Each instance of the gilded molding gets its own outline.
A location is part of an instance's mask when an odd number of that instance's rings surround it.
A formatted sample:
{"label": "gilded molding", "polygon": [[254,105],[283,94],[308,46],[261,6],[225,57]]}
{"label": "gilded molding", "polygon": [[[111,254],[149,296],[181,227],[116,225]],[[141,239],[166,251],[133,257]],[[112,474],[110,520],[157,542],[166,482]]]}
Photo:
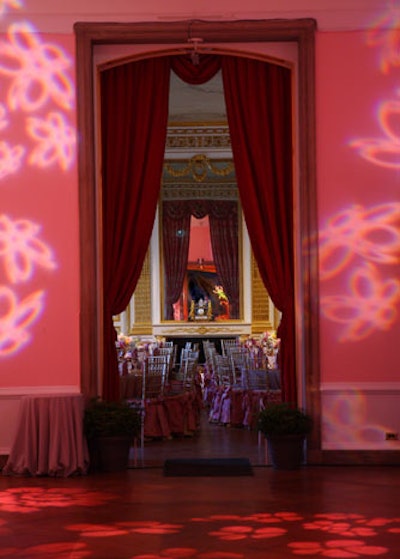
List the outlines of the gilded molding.
{"label": "gilded molding", "polygon": [[158,329],[158,327],[154,333],[158,335],[160,333],[167,336],[175,336],[179,335],[188,336],[224,335],[222,336],[241,334],[247,326],[240,324],[232,324],[226,322],[220,326],[208,326],[203,324],[200,326],[192,326],[177,324],[177,326],[164,326]]}
{"label": "gilded molding", "polygon": [[238,201],[239,198],[236,183],[226,184],[227,183],[219,184],[204,184],[206,183],[198,184],[183,184],[180,182],[179,184],[173,183],[164,183],[162,190],[162,200],[217,200]]}
{"label": "gilded molding", "polygon": [[164,164],[164,173],[175,178],[180,178],[189,176],[197,182],[203,182],[210,174],[219,177],[235,176],[235,170],[233,160],[213,160],[203,154],[198,154],[193,156],[188,160],[181,160],[173,162],[167,160]]}
{"label": "gilded molding", "polygon": [[168,128],[166,144],[166,152],[181,151],[182,149],[193,150],[222,150],[224,151],[231,150],[231,143],[228,124],[212,125],[198,125],[191,123],[189,124],[170,124]]}

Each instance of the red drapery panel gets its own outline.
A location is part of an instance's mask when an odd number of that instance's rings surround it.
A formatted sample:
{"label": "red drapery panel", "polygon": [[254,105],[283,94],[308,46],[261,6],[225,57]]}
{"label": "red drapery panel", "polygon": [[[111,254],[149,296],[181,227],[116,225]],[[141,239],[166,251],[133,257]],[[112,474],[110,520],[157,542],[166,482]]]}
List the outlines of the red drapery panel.
{"label": "red drapery panel", "polygon": [[228,119],[239,192],[253,251],[264,283],[273,302],[283,314],[278,334],[282,341],[280,360],[283,398],[289,402],[297,402],[296,379],[294,293],[292,146],[292,112],[291,73],[289,69],[257,60],[225,56],[222,59],[222,71]]}
{"label": "red drapery panel", "polygon": [[210,210],[209,214],[211,242],[217,273],[228,297],[230,305],[230,318],[239,319],[239,269],[238,246],[238,203],[230,201],[215,200],[210,202]]}
{"label": "red drapery panel", "polygon": [[125,310],[133,293],[142,268],[152,231],[160,188],[167,130],[170,65],[169,58],[153,58],[118,66],[101,73],[102,184],[103,188],[103,247],[104,337],[103,341],[104,353],[103,399],[114,400],[119,398],[119,380],[117,358],[115,347],[116,334],[111,317]]}
{"label": "red drapery panel", "polygon": [[210,79],[222,64],[226,103],[239,191],[253,249],[263,280],[272,299],[283,315],[278,334],[282,340],[281,362],[283,394],[286,401],[296,401],[294,313],[292,154],[291,91],[291,74],[288,69],[247,58],[202,56],[197,67],[186,57],[150,59],[103,71],[101,100],[103,185],[104,352],[104,370],[103,397],[116,399],[118,393],[118,373],[112,317],[126,308],[138,280],[152,230],[161,180],[168,114],[168,94],[170,63],[180,78],[190,83],[202,83]]}
{"label": "red drapery panel", "polygon": [[163,259],[165,279],[164,287],[165,299],[164,318],[168,320],[174,320],[173,304],[177,302],[182,291],[187,266],[188,258],[190,234],[190,224],[191,214],[187,207],[185,201],[176,200],[163,203]]}
{"label": "red drapery panel", "polygon": [[173,320],[173,305],[178,299],[182,291],[188,256],[190,235],[190,220],[191,214],[199,219],[208,215],[210,220],[210,232],[213,252],[217,274],[225,289],[231,304],[231,314],[232,318],[238,318],[239,300],[238,240],[238,211],[237,202],[213,200],[194,200],[176,200],[163,203],[163,238],[165,285],[165,319]]}

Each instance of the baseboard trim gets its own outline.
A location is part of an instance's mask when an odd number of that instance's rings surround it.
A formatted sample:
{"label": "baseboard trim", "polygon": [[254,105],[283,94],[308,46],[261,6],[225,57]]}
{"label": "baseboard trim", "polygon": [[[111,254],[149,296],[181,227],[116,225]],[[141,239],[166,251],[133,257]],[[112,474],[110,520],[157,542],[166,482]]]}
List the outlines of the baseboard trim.
{"label": "baseboard trim", "polygon": [[16,386],[4,387],[0,387],[0,398],[21,397],[27,395],[36,395],[67,394],[77,394],[81,393],[80,387],[76,385],[57,385],[55,386],[22,386],[14,387]]}
{"label": "baseboard trim", "polygon": [[389,466],[400,466],[400,450],[396,451],[344,450],[326,450],[314,453],[310,451],[308,458],[308,463],[318,465],[352,465],[359,466],[364,465]]}

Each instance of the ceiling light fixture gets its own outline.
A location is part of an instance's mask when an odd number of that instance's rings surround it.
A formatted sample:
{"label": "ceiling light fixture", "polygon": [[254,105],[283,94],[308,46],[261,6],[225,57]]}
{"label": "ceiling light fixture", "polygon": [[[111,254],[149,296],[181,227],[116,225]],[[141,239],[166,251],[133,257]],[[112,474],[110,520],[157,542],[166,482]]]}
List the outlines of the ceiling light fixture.
{"label": "ceiling light fixture", "polygon": [[193,37],[189,37],[188,39],[188,43],[192,44],[192,49],[190,53],[190,57],[193,64],[193,65],[197,66],[199,63],[200,59],[200,55],[198,51],[198,49],[199,45],[203,42],[203,38]]}

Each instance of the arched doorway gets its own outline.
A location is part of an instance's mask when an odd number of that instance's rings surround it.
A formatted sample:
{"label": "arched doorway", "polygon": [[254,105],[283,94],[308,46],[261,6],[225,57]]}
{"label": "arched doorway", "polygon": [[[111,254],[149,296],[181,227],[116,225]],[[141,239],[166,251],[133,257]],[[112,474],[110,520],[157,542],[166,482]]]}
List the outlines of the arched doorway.
{"label": "arched doorway", "polygon": [[[300,400],[307,403],[307,408],[315,417],[319,418],[319,395],[315,388],[319,386],[318,303],[316,218],[315,171],[314,80],[314,38],[315,22],[311,20],[275,21],[256,22],[178,22],[167,24],[102,24],[78,23],[75,27],[77,45],[78,123],[80,134],[80,167],[79,172],[80,190],[81,256],[82,267],[81,278],[81,351],[82,389],[86,394],[95,394],[97,390],[97,375],[102,366],[99,349],[102,343],[102,310],[99,302],[102,286],[98,270],[101,263],[101,250],[99,239],[101,209],[96,184],[96,154],[95,97],[94,46],[108,44],[148,45],[149,52],[187,44],[189,29],[191,36],[201,36],[206,43],[219,44],[223,53],[224,45],[232,43],[246,44],[249,53],[257,51],[257,43],[294,41],[298,50],[298,89],[296,98],[298,123],[298,147],[295,165],[299,186],[295,202],[296,253],[295,264],[297,272],[296,293],[297,323],[296,328],[298,355],[297,369],[301,387]],[[316,452],[320,449],[319,429],[316,429],[309,449]]]}

